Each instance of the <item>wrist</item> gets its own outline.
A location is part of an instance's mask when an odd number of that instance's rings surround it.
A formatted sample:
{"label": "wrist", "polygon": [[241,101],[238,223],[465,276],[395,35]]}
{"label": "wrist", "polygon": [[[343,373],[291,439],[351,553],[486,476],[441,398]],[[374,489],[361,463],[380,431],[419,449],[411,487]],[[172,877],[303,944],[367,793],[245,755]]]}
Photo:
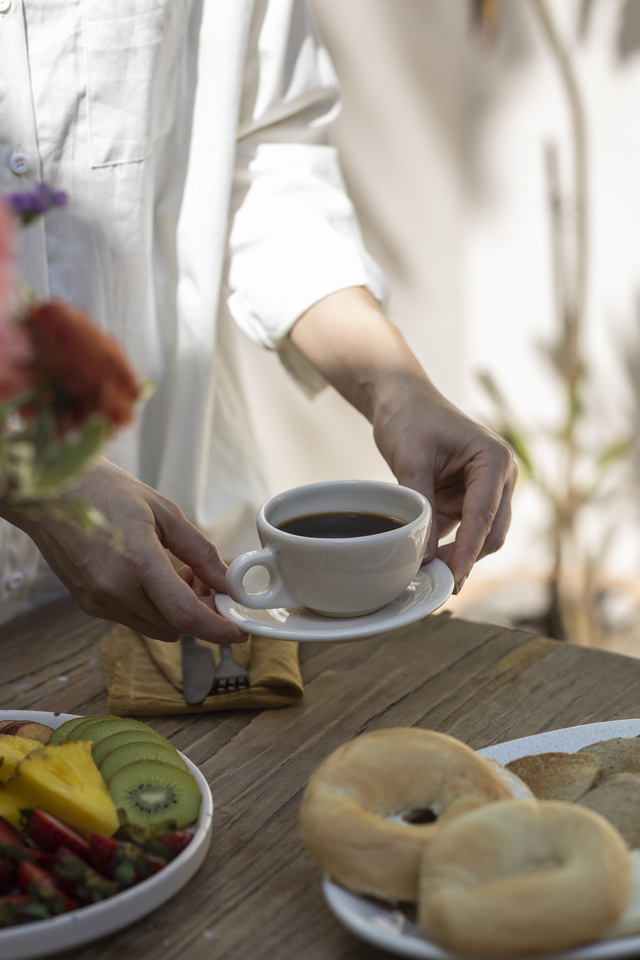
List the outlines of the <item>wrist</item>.
{"label": "wrist", "polygon": [[332,385],[372,423],[380,407],[384,408],[413,385],[419,382],[424,390],[432,390],[437,394],[397,327],[387,318],[376,301],[365,288],[354,287],[335,292],[314,305],[300,317],[290,332],[291,340]]}

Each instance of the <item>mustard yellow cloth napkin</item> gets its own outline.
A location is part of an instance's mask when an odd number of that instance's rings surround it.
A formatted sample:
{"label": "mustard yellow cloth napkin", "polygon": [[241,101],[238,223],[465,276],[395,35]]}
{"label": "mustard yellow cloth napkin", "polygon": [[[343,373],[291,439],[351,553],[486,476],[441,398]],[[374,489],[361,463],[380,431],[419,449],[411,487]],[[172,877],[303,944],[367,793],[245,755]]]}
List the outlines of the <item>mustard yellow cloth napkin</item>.
{"label": "mustard yellow cloth napkin", "polygon": [[[249,670],[251,686],[209,696],[199,705],[186,705],[183,695],[180,643],[166,643],[145,637],[124,626],[118,626],[102,640],[101,653],[108,694],[107,712],[119,716],[197,713],[236,709],[262,709],[288,706],[300,701],[304,696],[298,661],[298,643],[272,640],[251,636],[247,643],[232,646],[234,660]],[[219,646],[197,641],[212,650],[217,665],[220,661]]]}

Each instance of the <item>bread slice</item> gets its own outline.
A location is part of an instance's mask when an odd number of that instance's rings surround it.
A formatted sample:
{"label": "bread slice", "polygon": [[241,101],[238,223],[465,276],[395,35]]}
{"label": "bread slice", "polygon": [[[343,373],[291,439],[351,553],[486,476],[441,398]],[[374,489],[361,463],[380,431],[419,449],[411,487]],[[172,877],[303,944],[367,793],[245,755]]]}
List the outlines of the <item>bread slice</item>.
{"label": "bread slice", "polygon": [[640,774],[640,737],[633,738],[616,738],[598,742],[583,748],[578,752],[597,756],[605,766],[605,776],[621,773],[631,773]]}
{"label": "bread slice", "polygon": [[526,783],[538,800],[555,800],[575,802],[604,779],[604,764],[597,757],[587,754],[573,754],[557,752],[550,752],[536,755],[529,755],[512,761],[506,765],[506,769],[513,773]]}
{"label": "bread slice", "polygon": [[579,800],[580,804],[600,814],[610,821],[622,835],[631,850],[640,848],[640,774],[620,773],[612,776]]}

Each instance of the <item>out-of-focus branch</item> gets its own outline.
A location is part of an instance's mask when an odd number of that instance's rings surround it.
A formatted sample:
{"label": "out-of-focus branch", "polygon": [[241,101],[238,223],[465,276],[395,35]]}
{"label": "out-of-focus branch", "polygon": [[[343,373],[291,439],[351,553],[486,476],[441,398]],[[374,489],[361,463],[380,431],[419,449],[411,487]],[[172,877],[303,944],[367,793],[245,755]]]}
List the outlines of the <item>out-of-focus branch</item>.
{"label": "out-of-focus branch", "polygon": [[500,0],[472,0],[472,11],[473,19],[483,41],[488,42],[492,41],[495,37],[497,32],[500,16]]}
{"label": "out-of-focus branch", "polygon": [[569,374],[578,378],[581,372],[580,355],[580,337],[584,314],[586,295],[588,261],[587,153],[585,111],[572,63],[560,36],[546,0],[529,0],[537,15],[560,72],[567,98],[570,114],[573,138],[574,167],[575,237],[575,287],[570,308],[565,311],[567,361]]}

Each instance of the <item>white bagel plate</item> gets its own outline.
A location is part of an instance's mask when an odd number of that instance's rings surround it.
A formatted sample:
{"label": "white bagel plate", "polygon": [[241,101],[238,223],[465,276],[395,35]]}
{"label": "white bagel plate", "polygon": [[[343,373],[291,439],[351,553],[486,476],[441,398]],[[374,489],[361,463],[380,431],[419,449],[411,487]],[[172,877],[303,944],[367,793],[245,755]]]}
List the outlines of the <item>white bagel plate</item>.
{"label": "white bagel plate", "polygon": [[[445,950],[433,941],[427,938],[416,924],[410,921],[402,911],[384,902],[351,893],[326,876],[321,885],[328,906],[339,920],[354,934],[372,945],[395,954],[420,960],[459,960],[458,955]],[[573,753],[585,746],[605,739],[640,736],[640,718],[575,726],[509,741],[479,750],[480,754],[504,764],[526,755],[557,751]],[[629,936],[589,943],[567,951],[545,955],[538,960],[602,960],[640,955],[640,935]],[[533,956],[526,960],[537,960]]]}

